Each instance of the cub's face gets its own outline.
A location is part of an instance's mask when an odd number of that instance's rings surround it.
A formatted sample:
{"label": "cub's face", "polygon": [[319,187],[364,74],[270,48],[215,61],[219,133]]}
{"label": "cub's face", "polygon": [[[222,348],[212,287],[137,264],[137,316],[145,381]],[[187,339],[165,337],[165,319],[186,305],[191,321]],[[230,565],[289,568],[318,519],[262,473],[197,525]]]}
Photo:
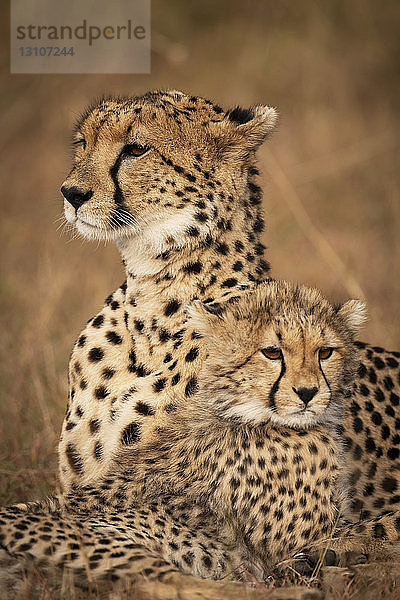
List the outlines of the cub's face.
{"label": "cub's face", "polygon": [[213,307],[197,303],[188,309],[194,326],[204,338],[209,354],[200,376],[200,394],[207,402],[211,402],[222,417],[255,424],[269,421],[275,424],[298,428],[306,428],[331,421],[339,421],[341,400],[351,383],[357,363],[356,349],[353,343],[353,336],[364,319],[364,305],[358,301],[350,301],[339,307],[333,307],[315,290],[293,286],[285,282],[270,281],[259,285],[256,291],[241,298],[231,305]]}
{"label": "cub's face", "polygon": [[141,235],[157,247],[167,240],[180,246],[187,237],[194,239],[212,233],[215,221],[232,211],[230,193],[246,181],[242,168],[273,126],[276,118],[275,110],[265,107],[255,107],[245,110],[224,111],[218,106],[202,98],[188,96],[180,92],[152,92],[141,97],[101,101],[89,109],[77,125],[73,141],[75,152],[73,168],[61,187],[64,198],[64,208],[67,221],[75,226],[82,236],[95,239],[118,239]]}

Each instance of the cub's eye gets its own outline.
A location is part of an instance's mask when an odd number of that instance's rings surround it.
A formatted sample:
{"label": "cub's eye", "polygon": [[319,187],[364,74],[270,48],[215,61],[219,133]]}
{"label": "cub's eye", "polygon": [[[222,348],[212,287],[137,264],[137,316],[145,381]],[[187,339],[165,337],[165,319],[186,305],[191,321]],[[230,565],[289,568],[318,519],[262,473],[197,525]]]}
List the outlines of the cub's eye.
{"label": "cub's eye", "polygon": [[332,354],[334,350],[333,348],[321,348],[319,351],[319,359],[322,360],[326,360],[331,357]]}
{"label": "cub's eye", "polygon": [[80,145],[84,150],[86,147],[86,140],[84,138],[80,138],[74,141],[73,142],[73,146],[79,147]]}
{"label": "cub's eye", "polygon": [[266,348],[261,350],[261,351],[265,357],[271,360],[280,360],[282,357],[282,353],[280,349],[279,348],[269,347],[271,348]]}
{"label": "cub's eye", "polygon": [[149,146],[143,146],[139,144],[133,143],[135,144],[130,144],[126,145],[123,149],[123,155],[125,156],[138,157],[144,154],[150,149]]}

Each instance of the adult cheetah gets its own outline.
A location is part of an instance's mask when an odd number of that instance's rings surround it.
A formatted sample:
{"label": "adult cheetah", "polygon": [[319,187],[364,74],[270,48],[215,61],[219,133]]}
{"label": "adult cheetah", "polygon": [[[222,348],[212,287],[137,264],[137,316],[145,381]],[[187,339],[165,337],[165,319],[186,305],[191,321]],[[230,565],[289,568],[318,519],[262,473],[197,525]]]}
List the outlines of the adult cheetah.
{"label": "adult cheetah", "polygon": [[[178,92],[157,92],[136,99],[106,100],[89,109],[78,124],[75,136],[76,154],[74,166],[63,185],[66,217],[82,235],[99,239],[115,239],[126,267],[127,281],[109,297],[100,313],[91,319],[75,345],[70,362],[70,398],[59,445],[61,483],[66,494],[77,483],[94,485],[112,466],[114,456],[122,445],[131,447],[150,436],[173,407],[171,398],[179,394],[190,400],[197,388],[197,377],[206,351],[192,328],[186,324],[185,304],[197,298],[207,302],[217,302],[239,295],[268,272],[269,266],[263,257],[264,247],[259,240],[263,225],[260,206],[261,192],[255,181],[254,152],[272,129],[277,115],[272,108],[258,106],[247,111],[237,109],[225,113],[221,108],[202,98],[190,98]],[[155,375],[153,396],[145,403],[133,399],[131,392],[143,378]]]}

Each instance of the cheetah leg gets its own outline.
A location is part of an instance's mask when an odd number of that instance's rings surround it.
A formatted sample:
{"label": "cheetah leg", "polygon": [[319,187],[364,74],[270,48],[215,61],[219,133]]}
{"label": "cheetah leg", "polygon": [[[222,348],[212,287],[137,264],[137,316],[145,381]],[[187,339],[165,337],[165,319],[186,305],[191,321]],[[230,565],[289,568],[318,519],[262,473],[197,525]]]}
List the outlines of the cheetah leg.
{"label": "cheetah leg", "polygon": [[[104,573],[127,570],[131,573],[150,575],[150,569],[155,570],[157,580],[170,570],[207,579],[221,579],[240,566],[239,557],[217,538],[214,531],[204,530],[203,525],[200,532],[190,529],[177,519],[170,518],[160,505],[153,505],[152,509],[131,509],[125,513],[109,512],[87,515],[68,513],[61,510],[52,511],[38,503],[30,505],[21,505],[0,509],[0,543],[13,556],[30,558],[36,561],[41,560],[56,566],[67,566],[72,569],[87,569],[88,578],[96,579]],[[138,554],[143,556],[144,563],[137,558]],[[56,500],[52,500],[52,506],[55,507]],[[152,564],[155,559],[158,565]]]}
{"label": "cheetah leg", "polygon": [[124,532],[133,542],[144,545],[148,549],[178,567],[180,572],[193,575],[206,579],[221,579],[231,572],[243,570],[239,553],[220,540],[216,532],[202,522],[198,529],[189,528],[178,518],[172,518],[159,504],[153,506],[151,511],[148,507],[133,508],[124,513],[107,513],[103,516],[87,521],[99,531],[112,525],[118,528],[122,528]]}
{"label": "cheetah leg", "polygon": [[[124,531],[122,527],[108,526],[99,527],[87,520],[67,515],[52,513],[37,508],[35,512],[14,507],[0,509],[0,542],[3,552],[2,563],[7,564],[6,555],[8,555],[8,568],[17,571],[16,563],[12,564],[12,558],[22,566],[33,562],[39,566],[66,568],[74,574],[78,582],[83,581],[87,583],[106,578],[118,579],[129,575],[143,576],[148,579],[165,580],[169,575],[180,572],[172,563],[162,559],[159,553],[150,551],[143,545],[134,542]],[[4,573],[1,573],[0,580],[4,584]]]}
{"label": "cheetah leg", "polygon": [[[0,597],[12,598],[21,588],[24,583],[26,573],[35,564],[35,575],[41,571],[57,581],[69,574],[69,586],[99,589],[103,595],[106,584],[113,584],[113,589],[133,585],[140,589],[141,597],[156,600],[224,600],[228,597],[234,600],[256,599],[260,597],[259,590],[248,589],[241,583],[225,580],[216,582],[195,577],[181,572],[176,564],[161,557],[159,552],[146,547],[148,527],[145,523],[145,515],[138,511],[138,516],[141,520],[141,531],[137,531],[135,523],[118,514],[102,514],[89,519],[70,514],[64,515],[59,512],[50,513],[36,504],[33,511],[29,506],[0,509]],[[298,600],[311,597],[309,588],[292,590],[265,591],[265,600],[284,600],[289,597]],[[201,537],[194,541],[196,534],[192,534],[193,563],[210,555]],[[211,554],[218,553],[218,547],[212,547],[206,539]],[[179,534],[175,533],[173,538],[181,541]],[[135,535],[142,543],[134,541]]]}

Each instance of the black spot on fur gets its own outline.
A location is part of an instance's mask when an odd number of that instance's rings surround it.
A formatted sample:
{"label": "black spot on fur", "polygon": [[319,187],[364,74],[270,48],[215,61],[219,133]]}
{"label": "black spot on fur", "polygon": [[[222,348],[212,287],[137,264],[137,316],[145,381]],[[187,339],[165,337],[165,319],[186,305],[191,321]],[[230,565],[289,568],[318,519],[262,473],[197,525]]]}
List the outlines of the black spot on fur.
{"label": "black spot on fur", "polygon": [[108,392],[105,386],[100,386],[96,388],[94,394],[96,399],[101,400],[105,399],[107,397],[108,393]]}
{"label": "black spot on fur", "polygon": [[104,316],[100,314],[93,319],[92,324],[93,327],[98,328],[104,323]]}
{"label": "black spot on fur", "polygon": [[199,348],[195,347],[194,347],[186,354],[185,359],[186,362],[193,362],[198,356],[199,352]]}
{"label": "black spot on fur", "polygon": [[133,422],[124,428],[121,438],[122,445],[130,445],[135,443],[139,441],[140,437],[140,427],[138,423]]}
{"label": "black spot on fur", "polygon": [[391,447],[387,452],[387,456],[392,460],[396,460],[399,458],[400,452],[398,448]]}
{"label": "black spot on fur", "polygon": [[236,261],[233,266],[233,270],[237,272],[241,271],[243,268],[243,263],[240,261]]}
{"label": "black spot on fur", "polygon": [[233,278],[230,278],[226,280],[221,284],[222,289],[223,288],[229,288],[234,287],[237,283],[237,279]]}
{"label": "black spot on fur", "polygon": [[203,211],[198,211],[194,216],[194,217],[198,222],[203,223],[207,221],[208,219],[208,214]]}
{"label": "black spot on fur", "polygon": [[101,422],[97,419],[91,419],[89,422],[89,429],[91,434],[93,434],[97,432],[100,428]]}
{"label": "black spot on fur", "polygon": [[178,300],[174,299],[173,298],[166,306],[164,312],[165,316],[170,316],[176,313],[180,307],[182,305],[181,304]]}
{"label": "black spot on fur", "polygon": [[244,248],[244,247],[243,243],[239,240],[236,240],[235,243],[235,248],[237,252],[242,252]]}
{"label": "black spot on fur", "polygon": [[183,267],[183,271],[187,273],[188,274],[198,274],[201,272],[202,268],[202,264],[199,260],[195,262],[188,263]]}
{"label": "black spot on fur", "polygon": [[396,491],[398,486],[397,480],[391,477],[386,477],[382,482],[382,489],[387,492],[392,493]]}
{"label": "black spot on fur", "polygon": [[162,328],[159,331],[159,338],[160,342],[164,342],[168,341],[171,337],[171,335],[166,329]]}
{"label": "black spot on fur", "polygon": [[100,461],[103,457],[103,446],[101,442],[99,441],[98,440],[95,444],[93,452],[93,454],[96,460]]}
{"label": "black spot on fur", "polygon": [[78,452],[75,446],[71,443],[68,443],[66,449],[66,456],[72,470],[79,475],[83,474],[84,466],[83,460]]}
{"label": "black spot on fur", "polygon": [[217,252],[218,252],[223,255],[227,255],[229,252],[229,248],[227,244],[223,243],[219,243],[216,247]]}
{"label": "black spot on fur", "polygon": [[171,381],[171,385],[173,386],[177,384],[180,380],[181,377],[179,373],[177,373],[172,377]]}
{"label": "black spot on fur", "polygon": [[101,360],[104,356],[104,352],[101,348],[97,347],[95,347],[90,350],[88,354],[88,358],[90,362],[97,362]]}
{"label": "black spot on fur", "polygon": [[136,404],[135,408],[136,412],[144,416],[154,415],[155,413],[153,408],[149,405],[141,401],[140,401]]}
{"label": "black spot on fur", "polygon": [[198,383],[196,377],[191,377],[193,378],[190,378],[186,385],[185,390],[185,395],[188,397],[192,396],[197,390],[198,388]]}
{"label": "black spot on fur", "polygon": [[146,369],[147,368],[143,365],[138,365],[135,369],[136,375],[139,377],[145,377],[150,374],[150,371]]}
{"label": "black spot on fur", "polygon": [[144,322],[140,320],[135,319],[134,321],[134,325],[136,329],[138,332],[142,332],[142,331],[144,327]]}
{"label": "black spot on fur", "polygon": [[114,376],[115,372],[116,371],[112,369],[107,367],[108,368],[103,369],[102,374],[103,377],[108,380],[112,378]]}
{"label": "black spot on fur", "polygon": [[153,390],[157,393],[161,391],[165,388],[166,383],[166,379],[164,378],[159,378],[153,385]]}
{"label": "black spot on fur", "polygon": [[196,227],[192,226],[187,229],[187,234],[192,237],[198,237],[200,233],[199,229]]}
{"label": "black spot on fur", "polygon": [[106,337],[107,339],[111,344],[118,345],[122,343],[122,339],[120,335],[113,331],[109,331],[106,333]]}

